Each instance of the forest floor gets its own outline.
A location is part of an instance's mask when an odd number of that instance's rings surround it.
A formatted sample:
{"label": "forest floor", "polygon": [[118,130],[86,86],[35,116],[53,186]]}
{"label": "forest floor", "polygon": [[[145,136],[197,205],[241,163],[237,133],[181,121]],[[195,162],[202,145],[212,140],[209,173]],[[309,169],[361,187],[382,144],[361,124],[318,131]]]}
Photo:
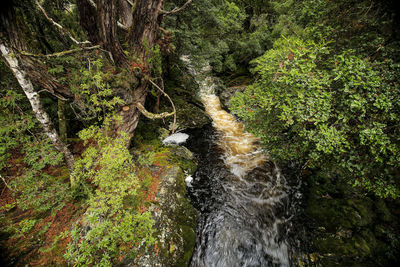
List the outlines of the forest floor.
{"label": "forest floor", "polygon": [[[69,232],[73,227],[74,224],[79,223],[85,212],[87,207],[83,201],[78,201],[70,199],[61,204],[62,208],[52,212],[39,212],[34,209],[28,209],[24,210],[18,207],[18,195],[8,186],[3,183],[0,187],[0,260],[1,266],[24,266],[28,264],[32,266],[69,266],[64,257],[64,255],[71,240]],[[143,185],[139,191],[138,195],[139,207],[139,212],[145,212],[150,203],[155,201],[157,193],[159,189],[160,177],[164,169],[160,168],[157,172],[153,172],[148,166],[142,166],[138,165],[136,172],[140,181]],[[18,176],[23,175],[22,171],[24,167],[23,160],[24,156],[16,150],[8,161],[7,166],[13,166],[5,169],[4,178],[7,183]],[[163,152],[155,152],[151,151],[151,146],[143,146],[139,149],[146,149],[146,155],[152,155],[147,160],[156,166],[161,166],[165,160],[166,156]],[[49,167],[43,170],[48,174],[59,179],[64,179],[68,172],[64,166],[57,167]],[[84,150],[82,142],[76,142],[71,145],[72,151],[76,156],[80,155]],[[142,151],[136,153],[139,155]],[[145,165],[149,162],[143,162]]]}

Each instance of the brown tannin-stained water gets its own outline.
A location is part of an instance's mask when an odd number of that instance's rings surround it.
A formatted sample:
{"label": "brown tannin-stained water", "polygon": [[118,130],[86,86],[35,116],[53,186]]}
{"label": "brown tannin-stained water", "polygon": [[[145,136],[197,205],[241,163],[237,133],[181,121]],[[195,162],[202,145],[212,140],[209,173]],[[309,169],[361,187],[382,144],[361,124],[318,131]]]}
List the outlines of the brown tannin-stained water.
{"label": "brown tannin-stained water", "polygon": [[244,131],[244,125],[236,120],[234,116],[221,108],[221,104],[218,96],[211,94],[201,94],[201,99],[208,115],[212,118],[214,127],[220,134],[218,141],[217,141],[223,150],[225,154],[224,162],[230,168],[231,172],[239,177],[243,177],[247,172],[262,164],[269,159],[257,145],[260,140],[250,133]]}
{"label": "brown tannin-stained water", "polygon": [[192,71],[200,87],[200,96],[207,112],[213,121],[212,127],[206,127],[200,131],[193,131],[190,135],[187,145],[197,156],[199,163],[198,169],[193,176],[193,180],[188,185],[188,194],[193,204],[199,212],[196,243],[195,250],[192,257],[191,266],[207,267],[216,266],[220,267],[251,266],[290,266],[286,224],[288,215],[288,187],[285,180],[275,163],[269,160],[267,155],[258,144],[259,140],[251,134],[244,130],[244,125],[236,120],[234,116],[222,109],[218,97],[213,94],[213,79],[207,75],[208,68],[204,68],[200,73]]}

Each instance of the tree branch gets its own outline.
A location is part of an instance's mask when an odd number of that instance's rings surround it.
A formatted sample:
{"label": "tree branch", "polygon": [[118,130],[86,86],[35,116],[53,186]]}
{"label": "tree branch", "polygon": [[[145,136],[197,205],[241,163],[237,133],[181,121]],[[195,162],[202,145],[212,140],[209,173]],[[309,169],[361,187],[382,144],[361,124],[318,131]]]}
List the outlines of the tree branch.
{"label": "tree branch", "polygon": [[77,48],[64,51],[58,52],[51,54],[35,54],[24,51],[19,51],[20,54],[25,56],[38,57],[44,57],[49,58],[54,57],[58,57],[73,53],[85,50],[90,50],[99,49],[102,47],[99,45],[95,45],[97,46],[85,47]]}
{"label": "tree branch", "polygon": [[121,29],[127,32],[129,31],[129,27],[125,25],[118,21],[117,22],[117,26]]}
{"label": "tree branch", "polygon": [[158,85],[151,80],[149,78],[149,82],[159,90],[161,91],[161,93],[167,97],[171,104],[173,109],[173,113],[170,113],[170,115],[174,115],[173,125],[172,129],[172,133],[174,133],[176,125],[176,109],[174,104],[172,100],[169,96],[169,95],[165,93],[165,91],[161,89]]}
{"label": "tree branch", "polygon": [[175,111],[170,113],[166,112],[161,113],[159,114],[155,114],[148,111],[147,111],[141,103],[137,103],[137,107],[140,112],[146,117],[150,119],[160,119],[165,118],[170,116],[175,115]]}
{"label": "tree branch", "polygon": [[76,44],[79,45],[90,44],[90,42],[88,41],[80,42],[75,39],[71,34],[69,31],[64,28],[59,24],[49,17],[44,9],[37,0],[35,0],[36,5],[37,5],[44,15],[47,20],[55,26],[62,35],[66,36],[70,39]]}
{"label": "tree branch", "polygon": [[192,1],[193,0],[189,0],[179,8],[174,8],[174,9],[170,11],[160,10],[160,13],[165,15],[169,15],[174,14],[186,8]]}

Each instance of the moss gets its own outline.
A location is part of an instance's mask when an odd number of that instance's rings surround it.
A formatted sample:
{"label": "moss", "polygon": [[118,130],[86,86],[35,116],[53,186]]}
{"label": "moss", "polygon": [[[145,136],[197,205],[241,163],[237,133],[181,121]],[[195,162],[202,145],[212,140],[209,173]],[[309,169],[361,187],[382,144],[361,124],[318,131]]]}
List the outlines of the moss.
{"label": "moss", "polygon": [[196,238],[196,234],[193,228],[188,226],[183,226],[182,229],[182,233],[184,241],[184,253],[183,257],[179,259],[175,265],[176,266],[189,266],[189,263],[195,246]]}
{"label": "moss", "polygon": [[372,203],[371,199],[367,198],[362,198],[364,199],[351,199],[347,201],[347,204],[355,209],[358,213],[359,214],[358,219],[354,220],[354,217],[352,223],[353,221],[354,225],[360,226],[364,226],[368,225],[372,223],[374,218],[374,213],[372,209]]}
{"label": "moss", "polygon": [[[368,229],[366,229],[362,231],[360,236],[365,242],[370,249],[368,254],[370,254],[374,252],[377,246],[377,241],[372,231]],[[365,249],[364,251],[366,251]]]}
{"label": "moss", "polygon": [[61,180],[65,182],[69,182],[70,178],[70,174],[68,168],[65,166],[64,166],[60,168],[60,172],[61,172],[59,176],[58,176],[55,178]]}
{"label": "moss", "polygon": [[355,255],[356,251],[352,245],[348,243],[345,243],[342,239],[332,236],[328,236],[330,237],[325,237],[319,238],[314,240],[312,245],[314,250],[318,252],[318,253],[329,254],[327,253],[338,255]]}
{"label": "moss", "polygon": [[319,253],[326,254],[332,254],[336,256],[363,256],[365,257],[370,255],[373,251],[376,245],[375,237],[369,235],[364,238],[363,235],[358,235],[350,239],[343,239],[336,236],[331,236],[318,238],[314,240],[312,245],[313,249]]}
{"label": "moss", "polygon": [[381,199],[377,199],[374,203],[375,205],[376,213],[379,215],[380,219],[384,221],[385,222],[391,222],[393,219],[391,214],[385,202]]}
{"label": "moss", "polygon": [[371,246],[367,241],[367,240],[362,237],[361,235],[358,235],[353,238],[352,239],[354,246],[355,250],[356,248],[356,253],[353,255],[364,256],[368,256],[370,255],[372,251]]}
{"label": "moss", "polygon": [[174,266],[188,266],[191,257],[194,249],[196,238],[195,230],[196,226],[196,220],[197,214],[193,207],[188,199],[183,197],[180,202],[176,217],[177,227],[181,229],[181,235],[183,239],[184,243],[183,248],[183,253],[182,257],[178,260]]}
{"label": "moss", "polygon": [[[157,210],[154,236],[157,244],[148,255],[147,261],[142,264],[151,266],[159,264],[162,266],[187,266],[189,262],[194,249],[196,236],[195,233],[197,212],[185,196],[186,192],[185,173],[190,173],[194,172],[197,166],[192,153],[185,148],[177,146],[165,147],[158,138],[154,139],[146,139],[142,138],[143,143],[137,145],[133,151],[134,155],[139,159],[144,154],[149,154],[153,155],[152,165],[140,168],[144,171],[148,169],[159,174],[160,183],[157,194],[157,203],[153,203],[154,207],[152,209]],[[141,131],[141,134],[147,138],[152,136]],[[134,204],[127,201],[123,204],[130,205]]]}
{"label": "moss", "polygon": [[180,197],[177,198],[177,208],[173,213],[176,224],[176,229],[179,234],[183,239],[184,243],[183,248],[183,255],[179,259],[173,266],[188,266],[194,248],[196,236],[195,232],[197,212],[193,207],[190,202],[185,196],[186,192],[186,184],[184,180],[184,173],[180,170],[177,175],[176,180],[175,188]]}
{"label": "moss", "polygon": [[[239,86],[251,84],[253,82],[253,78],[252,77],[248,75],[243,75],[245,76],[238,76],[232,79],[233,78],[228,77],[228,79],[224,79],[227,85],[228,86],[230,87],[235,86]],[[245,74],[249,74],[247,73],[242,73]]]}
{"label": "moss", "polygon": [[339,227],[346,228],[351,228],[358,224],[359,217],[361,218],[357,211],[353,208],[345,205],[345,201],[343,200],[320,198],[314,198],[309,200],[307,206],[306,213],[314,219],[315,219],[318,225],[322,226],[330,232],[336,232]]}
{"label": "moss", "polygon": [[180,160],[178,163],[181,168],[189,174],[193,174],[197,169],[197,164],[191,160],[187,160],[183,159],[184,160]]}

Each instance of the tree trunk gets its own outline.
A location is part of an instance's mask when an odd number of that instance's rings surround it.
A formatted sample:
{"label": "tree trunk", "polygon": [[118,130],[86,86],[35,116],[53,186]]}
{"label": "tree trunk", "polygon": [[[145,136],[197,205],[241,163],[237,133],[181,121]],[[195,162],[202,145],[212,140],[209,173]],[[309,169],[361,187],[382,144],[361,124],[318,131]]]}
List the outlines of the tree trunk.
{"label": "tree trunk", "polygon": [[[142,66],[141,79],[141,83],[133,88],[125,88],[126,92],[124,95],[130,95],[130,98],[125,99],[126,105],[121,109],[119,113],[123,119],[116,127],[117,132],[123,131],[127,133],[132,137],[139,121],[140,112],[137,108],[138,103],[144,106],[148,90],[148,83],[146,79],[149,78],[151,68],[149,60],[152,55],[152,49],[156,43],[159,26],[161,22],[161,16],[159,16],[163,0],[137,0],[136,3],[132,21],[126,5],[126,1],[122,0],[119,2],[120,8],[120,16],[123,22],[131,25],[129,39],[130,48],[127,50],[136,58],[141,62],[135,62]],[[84,29],[88,30],[88,36],[90,37],[93,31],[97,31],[103,48],[109,52],[117,67],[128,69],[132,66],[125,54],[121,46],[117,30],[117,0],[96,0],[97,14],[88,7],[88,0],[77,0],[81,19],[80,20]],[[93,16],[97,15],[96,19],[83,18],[90,13]],[[99,28],[94,30],[92,21],[96,20]],[[136,75],[132,72],[129,72],[130,75]]]}
{"label": "tree trunk", "polygon": [[101,42],[101,38],[100,38],[98,29],[97,22],[96,8],[90,4],[89,0],[77,0],[77,5],[79,14],[80,24],[83,27],[86,32],[88,36],[89,41],[93,43],[94,44],[98,44]]}
{"label": "tree trunk", "polygon": [[139,103],[144,107],[146,98],[148,92],[147,83],[142,83],[134,92],[134,103],[128,106],[129,108],[122,109],[119,114],[122,118],[122,122],[117,125],[117,133],[122,131],[127,133],[132,138],[135,130],[139,121],[141,113],[137,107]]}
{"label": "tree trunk", "polygon": [[119,0],[120,17],[121,19],[122,24],[128,28],[129,28],[132,26],[133,18],[133,14],[131,5],[129,4],[127,0]]}
{"label": "tree trunk", "polygon": [[74,166],[74,160],[73,156],[65,144],[61,140],[59,136],[54,128],[48,115],[41,105],[40,99],[31,82],[27,76],[24,70],[20,67],[19,63],[14,54],[10,49],[6,47],[4,43],[0,42],[0,47],[1,53],[4,58],[15,76],[17,80],[27,97],[32,107],[33,112],[45,131],[45,134],[49,137],[51,141],[58,151],[62,153],[66,161],[68,169],[72,173]]}
{"label": "tree trunk", "polygon": [[159,28],[162,18],[159,14],[164,0],[137,0],[135,9],[134,11],[132,28],[131,33],[131,44],[134,50],[136,55],[142,57],[143,62],[146,62],[150,54],[146,49],[152,49],[155,44]]}
{"label": "tree trunk", "polygon": [[[131,51],[136,57],[142,61],[141,63],[143,67],[142,72],[142,76],[151,75],[150,70],[151,68],[149,60],[152,55],[152,49],[155,45],[159,28],[161,21],[161,16],[158,16],[162,6],[163,0],[154,0],[150,1],[144,0],[137,0],[134,12],[132,27],[130,34]],[[138,104],[145,105],[145,102],[148,91],[148,84],[146,77],[142,77],[141,83],[134,91],[134,103],[130,106],[129,110],[122,110],[119,114],[123,117],[123,121],[119,126],[117,130],[126,132],[132,137],[136,128],[141,114],[137,106]]]}
{"label": "tree trunk", "polygon": [[128,60],[120,44],[117,29],[117,5],[116,0],[97,0],[97,12],[99,27],[100,36],[102,39],[104,49],[110,52],[113,60],[117,66],[122,67],[129,67]]}
{"label": "tree trunk", "polygon": [[64,100],[58,99],[58,122],[60,139],[65,143],[67,140],[67,123],[66,119],[65,110],[66,103]]}

